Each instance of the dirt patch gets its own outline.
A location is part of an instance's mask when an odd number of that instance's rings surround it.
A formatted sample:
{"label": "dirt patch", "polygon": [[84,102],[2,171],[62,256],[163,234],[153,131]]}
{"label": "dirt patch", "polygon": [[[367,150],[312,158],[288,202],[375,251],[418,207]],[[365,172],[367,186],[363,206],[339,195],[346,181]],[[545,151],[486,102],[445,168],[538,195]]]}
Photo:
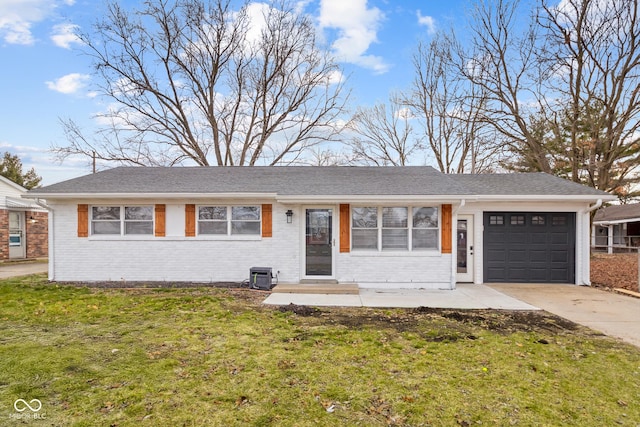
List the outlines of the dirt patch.
{"label": "dirt patch", "polygon": [[297,305],[292,303],[286,306],[279,306],[278,309],[281,312],[290,312],[300,316],[304,316],[306,317],[320,314],[322,312],[318,308],[307,306]]}
{"label": "dirt patch", "polygon": [[595,286],[610,288],[621,288],[633,291],[638,292],[638,254],[631,253],[621,254],[604,254],[596,253],[591,256],[591,282]]}
{"label": "dirt patch", "polygon": [[[281,306],[276,309],[282,312],[289,312],[302,317],[317,318],[318,322],[341,325],[351,329],[376,329],[381,330],[390,329],[396,332],[410,332],[419,334],[429,341],[440,342],[445,341],[449,342],[464,339],[473,340],[477,338],[475,331],[480,328],[501,334],[508,334],[520,332],[536,332],[546,334],[554,334],[580,331],[581,326],[568,320],[544,311],[469,310],[440,309],[424,307],[413,309],[402,309],[386,310],[366,308],[325,308],[321,309],[291,304],[287,306]],[[435,329],[425,330],[424,324],[436,325]]]}

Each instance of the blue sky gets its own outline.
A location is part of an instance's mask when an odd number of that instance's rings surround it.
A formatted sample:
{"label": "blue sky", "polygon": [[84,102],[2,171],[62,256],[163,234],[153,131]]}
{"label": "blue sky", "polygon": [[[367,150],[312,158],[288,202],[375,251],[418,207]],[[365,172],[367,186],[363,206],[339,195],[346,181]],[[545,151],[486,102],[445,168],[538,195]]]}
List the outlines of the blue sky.
{"label": "blue sky", "polygon": [[[81,47],[72,35],[74,27],[89,30],[104,8],[101,2],[93,0],[0,0],[0,95],[0,152],[9,151],[20,156],[26,169],[34,167],[42,177],[45,185],[89,173],[90,169],[84,162],[68,160],[61,164],[55,162],[49,148],[55,143],[61,144],[65,142],[59,118],[70,118],[87,128],[92,127],[91,116],[102,110],[104,103],[93,93],[90,64],[81,53]],[[348,77],[347,86],[353,90],[350,108],[386,100],[390,91],[407,88],[413,76],[411,57],[419,40],[428,40],[436,29],[462,24],[466,0],[405,0],[398,2],[390,0],[306,0],[302,4],[315,21],[320,35],[336,56]],[[123,5],[138,5],[143,2],[122,0]]]}

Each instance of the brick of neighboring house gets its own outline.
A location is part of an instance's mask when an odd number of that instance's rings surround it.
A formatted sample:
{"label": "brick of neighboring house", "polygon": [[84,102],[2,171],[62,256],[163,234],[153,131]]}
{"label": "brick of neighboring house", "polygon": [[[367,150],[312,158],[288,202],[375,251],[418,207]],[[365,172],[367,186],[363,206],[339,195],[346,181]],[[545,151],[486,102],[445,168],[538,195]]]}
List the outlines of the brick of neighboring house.
{"label": "brick of neighboring house", "polygon": [[48,212],[28,211],[26,213],[26,258],[44,258],[48,256]]}
{"label": "brick of neighboring house", "polygon": [[9,259],[9,211],[5,209],[0,209],[0,260],[4,260]]}

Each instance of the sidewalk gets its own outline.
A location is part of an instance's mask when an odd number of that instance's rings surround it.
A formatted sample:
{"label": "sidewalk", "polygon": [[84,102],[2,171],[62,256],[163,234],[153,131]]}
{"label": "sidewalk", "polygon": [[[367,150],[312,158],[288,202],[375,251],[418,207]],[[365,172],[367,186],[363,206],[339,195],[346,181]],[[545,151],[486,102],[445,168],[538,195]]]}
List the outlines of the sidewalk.
{"label": "sidewalk", "polygon": [[415,308],[420,307],[466,309],[538,310],[538,308],[483,285],[465,284],[458,284],[455,290],[388,289],[378,289],[361,287],[358,295],[312,294],[280,293],[273,293],[263,301],[264,304],[273,305],[287,305],[291,304],[313,306],[375,307]]}
{"label": "sidewalk", "polygon": [[47,273],[48,271],[48,263],[45,261],[25,261],[23,262],[9,262],[0,264],[0,279],[4,279],[8,278],[34,274]]}

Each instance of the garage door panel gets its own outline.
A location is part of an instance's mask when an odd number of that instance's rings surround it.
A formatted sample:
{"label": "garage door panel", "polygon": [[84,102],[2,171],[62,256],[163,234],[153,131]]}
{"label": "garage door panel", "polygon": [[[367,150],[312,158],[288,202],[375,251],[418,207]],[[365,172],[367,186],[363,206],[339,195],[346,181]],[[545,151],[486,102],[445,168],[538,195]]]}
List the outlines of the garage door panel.
{"label": "garage door panel", "polygon": [[550,243],[553,244],[567,245],[569,242],[569,237],[568,232],[557,232],[555,231],[550,234],[551,239]]}
{"label": "garage door panel", "polygon": [[551,262],[554,263],[568,263],[569,261],[569,254],[564,250],[559,251],[555,250],[557,251],[551,251]]}
{"label": "garage door panel", "polygon": [[539,267],[541,268],[532,268],[530,271],[530,281],[533,282],[544,282],[548,281],[548,273],[549,275],[548,269],[544,267]]}
{"label": "garage door panel", "polygon": [[500,267],[493,268],[489,267],[490,268],[487,268],[488,275],[489,275],[494,278],[494,281],[499,282],[503,282],[507,281],[506,275],[506,272],[504,268]]}
{"label": "garage door panel", "polygon": [[547,251],[543,250],[531,250],[529,253],[529,258],[532,263],[546,263],[547,259]]}
{"label": "garage door panel", "polygon": [[569,275],[566,269],[551,269],[550,273],[551,275],[551,282],[562,283],[566,283],[570,282]]}
{"label": "garage door panel", "polygon": [[511,262],[525,262],[527,259],[527,251],[523,249],[519,249],[521,250],[510,250],[509,252],[508,261]]}
{"label": "garage door panel", "polygon": [[508,270],[507,276],[510,282],[511,281],[516,282],[520,282],[524,280],[526,278],[527,272],[525,268],[519,268],[513,267]]}
{"label": "garage door panel", "polygon": [[[574,282],[575,272],[575,213],[487,212],[484,216],[484,238],[485,282],[546,282],[569,283]],[[500,223],[499,217],[505,219]]]}
{"label": "garage door panel", "polygon": [[530,235],[530,242],[533,244],[539,244],[546,245],[547,243],[547,233],[538,231],[536,231],[536,232]]}

